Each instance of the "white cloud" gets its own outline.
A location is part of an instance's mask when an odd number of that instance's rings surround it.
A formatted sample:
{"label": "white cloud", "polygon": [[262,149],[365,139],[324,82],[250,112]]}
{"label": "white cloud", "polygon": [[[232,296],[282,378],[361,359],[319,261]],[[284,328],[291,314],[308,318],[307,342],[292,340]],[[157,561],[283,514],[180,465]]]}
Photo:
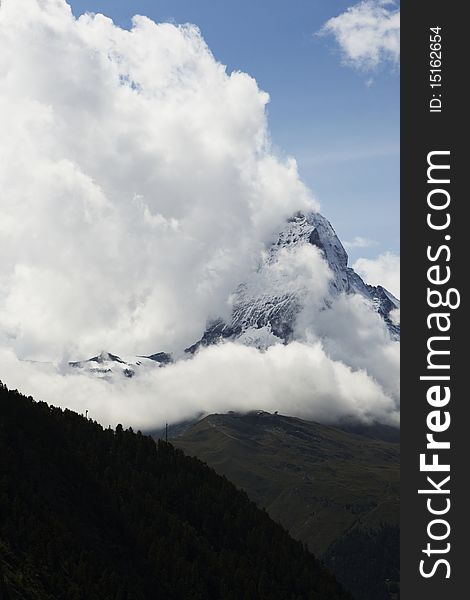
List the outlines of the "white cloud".
{"label": "white cloud", "polygon": [[363,277],[366,282],[372,285],[381,285],[387,289],[398,298],[400,297],[400,257],[390,252],[387,252],[374,259],[360,258],[353,264],[353,268]]}
{"label": "white cloud", "polygon": [[328,293],[329,283],[333,275],[320,249],[313,245],[306,243],[302,245],[282,248],[275,254],[274,258],[266,252],[262,268],[255,271],[247,279],[250,301],[258,295],[273,296],[280,294],[293,294],[300,297],[311,306],[323,306],[323,302]]}
{"label": "white cloud", "polygon": [[[331,275],[317,249],[311,246],[284,253],[266,271],[270,283],[289,292],[305,287],[304,310],[298,322],[305,332],[301,343],[271,346],[264,353],[237,343],[202,349],[194,358],[109,383],[69,370],[66,359],[82,359],[105,349],[117,354],[145,354],[163,350],[178,351],[199,339],[209,317],[229,314],[232,291],[257,264],[264,245],[288,215],[315,205],[310,193],[299,179],[294,159],[282,161],[271,151],[265,111],[268,97],[246,73],[229,74],[213,57],[196,27],[154,23],[145,17],[134,17],[132,31],[122,30],[102,15],[74,18],[63,0],[3,0],[0,10],[0,312],[0,373],[6,384],[49,402],[89,413],[106,425],[118,422],[146,429],[203,412],[262,408],[325,421],[349,418],[398,422],[398,345],[387,336],[383,323],[360,299],[340,298],[326,311],[323,302]],[[23,358],[53,361],[59,366],[26,362]]]}
{"label": "white cloud", "polygon": [[286,346],[280,344],[270,347],[265,353],[240,344],[229,343],[202,349],[192,360],[183,360],[167,367],[143,372],[130,379],[123,377],[113,383],[76,373],[71,369],[65,372],[52,366],[37,365],[19,361],[12,352],[0,349],[0,364],[8,375],[7,382],[10,387],[19,387],[23,392],[63,407],[67,407],[82,413],[88,410],[91,418],[98,420],[105,426],[120,423],[147,430],[160,427],[167,421],[171,423],[198,415],[231,410],[244,411],[263,409],[329,423],[342,420],[369,422],[376,420],[397,425],[399,417],[396,401],[364,370],[353,370],[342,362],[330,359],[320,344],[303,344],[295,342]]}
{"label": "white cloud", "polygon": [[341,50],[343,58],[346,63],[363,70],[373,70],[381,63],[387,62],[397,65],[400,57],[400,9],[395,7],[395,2],[387,0],[364,0],[349,8],[343,13],[327,21],[320,31],[320,34],[330,34],[334,36]]}
{"label": "white cloud", "polygon": [[398,325],[400,325],[400,308],[398,308],[391,311],[389,316],[393,324]]}
{"label": "white cloud", "polygon": [[399,390],[400,364],[399,343],[391,341],[389,333],[383,320],[373,309],[370,303],[358,295],[341,295],[333,303],[330,310],[319,312],[306,327],[307,335],[321,340],[324,348],[328,355],[333,360],[343,362],[356,371],[364,371],[379,385],[386,395],[398,401],[400,394]]}
{"label": "white cloud", "polygon": [[315,206],[310,193],[298,178],[295,160],[280,161],[271,151],[265,109],[268,97],[246,73],[228,73],[213,57],[196,27],[155,23],[144,17],[134,17],[132,31],[122,30],[102,15],[87,15],[75,20],[64,0],[5,0],[1,6],[0,31],[0,186],[1,192],[0,337],[22,357],[50,359],[67,350],[79,358],[105,347],[117,353],[143,353],[184,348],[200,336],[208,317],[229,312],[228,295],[258,259],[262,244],[294,210]]}
{"label": "white cloud", "polygon": [[346,249],[365,248],[373,246],[377,244],[377,242],[360,236],[356,236],[353,240],[343,242],[343,244]]}
{"label": "white cloud", "polygon": [[324,300],[331,274],[316,248],[307,245],[295,251],[280,252],[279,262],[266,267],[273,277],[268,281],[287,282],[297,294],[304,285],[303,308],[297,321],[296,341],[284,346],[269,330],[250,330],[245,337],[256,336],[266,339],[267,348],[264,352],[244,344],[251,341],[243,337],[236,343],[229,342],[201,348],[194,357],[183,359],[163,368],[135,368],[136,374],[131,380],[118,374],[109,380],[98,379],[84,371],[78,371],[63,361],[43,364],[19,360],[10,349],[0,349],[0,372],[5,374],[6,383],[36,397],[83,413],[88,410],[91,417],[106,425],[115,425],[119,422],[146,430],[158,429],[167,421],[171,423],[193,418],[202,413],[263,409],[328,423],[341,421],[380,422],[397,425],[399,421],[399,343],[391,340],[385,324],[368,301],[357,295],[339,295],[325,311]]}

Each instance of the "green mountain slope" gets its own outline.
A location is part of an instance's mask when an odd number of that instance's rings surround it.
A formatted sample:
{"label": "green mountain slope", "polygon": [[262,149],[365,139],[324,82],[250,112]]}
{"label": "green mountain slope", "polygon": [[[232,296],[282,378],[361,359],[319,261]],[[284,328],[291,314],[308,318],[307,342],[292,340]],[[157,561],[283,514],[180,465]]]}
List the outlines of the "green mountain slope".
{"label": "green mountain slope", "polygon": [[[384,579],[398,580],[399,459],[399,445],[395,443],[381,440],[373,436],[380,431],[367,431],[368,436],[295,418],[261,412],[242,415],[236,414],[210,415],[195,424],[172,442],[188,454],[197,456],[244,490],[259,506],[264,507],[273,519],[282,523],[294,537],[307,543],[312,551],[326,560],[340,579],[354,591],[356,597],[377,600],[390,597]],[[353,566],[349,554],[350,547],[357,553],[356,538],[363,541],[362,554],[377,553],[377,541],[380,537],[394,540],[394,547],[381,562],[376,559]],[[387,437],[393,439],[392,433],[386,430]]]}
{"label": "green mountain slope", "polygon": [[95,600],[142,600],[146,599],[185,600],[345,600],[349,597],[300,542],[295,541],[240,491],[197,459],[188,457],[170,445],[118,427],[116,431],[108,430],[72,412],[50,407],[0,386],[0,600]]}

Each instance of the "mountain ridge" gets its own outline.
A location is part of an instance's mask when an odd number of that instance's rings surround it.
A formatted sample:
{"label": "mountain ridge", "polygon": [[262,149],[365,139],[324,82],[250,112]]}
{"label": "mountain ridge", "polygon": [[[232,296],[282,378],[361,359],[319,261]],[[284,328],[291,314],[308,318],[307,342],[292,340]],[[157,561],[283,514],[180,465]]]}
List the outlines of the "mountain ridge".
{"label": "mountain ridge", "polygon": [[[358,274],[348,264],[348,256],[330,222],[319,213],[314,211],[297,213],[289,219],[279,233],[276,240],[268,247],[264,259],[256,270],[260,280],[265,271],[277,263],[282,252],[303,247],[314,246],[321,251],[332,274],[329,284],[329,294],[325,299],[325,308],[340,294],[358,294],[371,303],[375,310],[385,322],[392,338],[399,339],[400,328],[391,317],[392,311],[399,308],[401,302],[383,287],[366,284]],[[227,322],[220,318],[214,319],[197,342],[184,350],[189,353],[193,353],[200,347],[226,340],[240,340],[249,345],[254,345],[262,349],[276,342],[287,343],[295,338],[294,332],[296,319],[303,307],[302,296],[305,291],[301,287],[287,290],[277,289],[266,292],[254,276],[254,284],[241,283],[235,292],[231,320]]]}
{"label": "mountain ridge", "polygon": [[[285,527],[293,537],[306,543],[313,552],[324,559],[343,584],[352,591],[358,600],[389,600],[386,580],[398,582],[399,496],[399,445],[396,429],[378,426],[359,427],[357,431],[342,428],[260,410],[243,414],[237,413],[212,414],[176,431],[171,443],[202,460],[247,492],[248,496]],[[358,547],[372,559],[368,562],[354,562],[349,550]]]}
{"label": "mountain ridge", "polygon": [[[384,321],[392,339],[399,340],[400,328],[393,318],[393,311],[399,308],[400,302],[385,287],[368,285],[348,264],[348,255],[330,222],[318,212],[297,212],[287,220],[271,244],[267,245],[263,258],[249,281],[239,284],[233,295],[233,306],[230,320],[216,318],[209,322],[200,339],[183,350],[187,356],[195,353],[199,348],[225,341],[235,341],[263,350],[275,343],[286,344],[297,339],[295,332],[296,320],[303,308],[303,301],[308,289],[289,280],[288,276],[281,281],[275,280],[272,276],[280,257],[290,256],[293,250],[312,247],[318,248],[325,260],[331,275],[327,292],[323,300],[326,311],[334,300],[342,294],[358,294],[368,302]],[[125,359],[107,352],[87,360],[69,362],[70,366],[81,369],[102,377],[108,377],[116,371],[130,378],[141,367],[164,366],[174,361],[170,353],[160,351],[147,356],[138,356]],[[116,363],[127,363],[122,369]]]}

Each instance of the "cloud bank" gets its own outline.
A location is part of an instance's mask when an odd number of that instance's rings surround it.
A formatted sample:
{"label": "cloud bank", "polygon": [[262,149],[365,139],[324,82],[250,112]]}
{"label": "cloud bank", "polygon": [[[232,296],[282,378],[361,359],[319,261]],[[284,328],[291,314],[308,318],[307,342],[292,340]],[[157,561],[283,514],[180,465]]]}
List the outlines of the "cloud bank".
{"label": "cloud bank", "polygon": [[172,423],[206,414],[231,410],[244,411],[263,409],[330,423],[340,420],[367,422],[379,421],[396,425],[398,421],[397,403],[363,370],[354,370],[341,362],[332,360],[325,352],[320,343],[307,345],[295,342],[287,346],[279,345],[271,346],[265,353],[240,344],[230,343],[204,348],[192,360],[180,361],[168,367],[141,372],[131,379],[122,377],[112,382],[74,373],[72,369],[64,372],[58,367],[18,361],[11,351],[0,350],[0,363],[7,374],[10,387],[19,387],[23,392],[59,406],[71,408],[82,414],[88,409],[90,418],[98,420],[105,426],[121,423],[145,430],[160,429],[166,421]]}
{"label": "cloud bank", "polygon": [[104,346],[116,352],[145,353],[183,348],[199,337],[208,317],[229,312],[229,294],[257,260],[263,243],[294,210],[315,206],[310,193],[298,178],[295,160],[280,161],[271,151],[265,111],[268,97],[246,73],[229,73],[213,57],[196,27],[154,23],[146,17],[134,17],[132,30],[122,30],[102,15],[85,15],[76,20],[63,0],[4,0],[0,20],[0,156],[1,221],[0,226],[0,335],[21,357],[41,359],[59,356],[66,349],[78,357],[88,356]]}
{"label": "cloud bank", "polygon": [[327,312],[322,301],[331,276],[321,255],[311,246],[284,255],[270,269],[271,283],[297,289],[302,281],[308,290],[298,324],[300,342],[273,345],[264,352],[233,342],[203,349],[192,360],[180,360],[168,367],[143,370],[131,379],[98,380],[67,367],[67,360],[87,358],[105,349],[117,354],[148,354],[159,351],[178,351],[199,339],[209,318],[229,315],[233,290],[256,266],[265,247],[286,217],[317,205],[299,178],[294,159],[282,160],[272,152],[266,118],[267,96],[246,73],[229,72],[215,60],[196,27],[155,23],[144,17],[134,17],[131,31],[121,29],[103,15],[85,15],[76,20],[64,0],[3,0],[0,7],[0,254],[0,376],[6,384],[45,401],[89,414],[105,425],[121,423],[144,429],[214,411],[264,409],[330,422],[347,419],[398,422],[398,344],[391,341],[372,307],[355,298],[338,298]]}
{"label": "cloud bank", "polygon": [[374,70],[382,63],[398,64],[400,56],[400,9],[395,7],[395,2],[388,0],[364,0],[349,8],[343,13],[327,21],[320,31],[320,35],[333,35],[340,49],[345,63],[362,70]]}
{"label": "cloud bank", "polygon": [[374,259],[360,258],[354,263],[353,267],[361,276],[368,283],[372,285],[382,285],[395,295],[398,298],[400,298],[400,257],[390,252],[387,252]]}

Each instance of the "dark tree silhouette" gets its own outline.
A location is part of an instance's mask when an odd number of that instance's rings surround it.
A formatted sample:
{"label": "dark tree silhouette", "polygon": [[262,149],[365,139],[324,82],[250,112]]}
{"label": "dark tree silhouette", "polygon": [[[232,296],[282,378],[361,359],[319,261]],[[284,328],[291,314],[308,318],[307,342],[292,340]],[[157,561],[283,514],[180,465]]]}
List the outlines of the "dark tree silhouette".
{"label": "dark tree silhouette", "polygon": [[113,431],[68,410],[63,411],[0,386],[0,600],[19,600],[142,600],[149,599],[186,600],[345,600],[351,597],[340,588],[333,576],[298,542],[229,482],[195,458],[189,458],[170,444],[118,427]]}

